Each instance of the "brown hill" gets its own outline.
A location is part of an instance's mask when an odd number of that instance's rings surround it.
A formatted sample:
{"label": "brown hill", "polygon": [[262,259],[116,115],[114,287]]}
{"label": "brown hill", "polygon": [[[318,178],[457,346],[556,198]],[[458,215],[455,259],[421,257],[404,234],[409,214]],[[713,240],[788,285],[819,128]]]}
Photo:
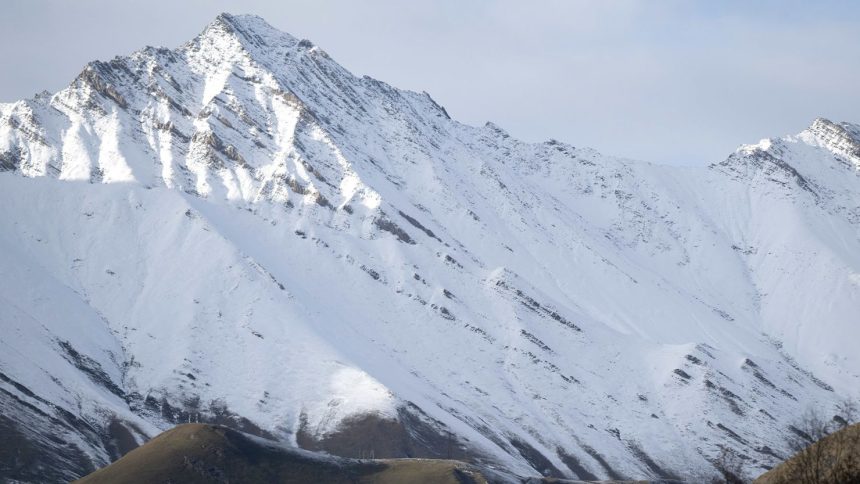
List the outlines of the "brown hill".
{"label": "brown hill", "polygon": [[753,482],[757,484],[847,484],[860,483],[860,424],[855,424],[838,431],[822,439],[806,448],[775,468],[762,475]]}
{"label": "brown hill", "polygon": [[75,482],[83,484],[110,483],[224,483],[228,482],[305,483],[311,482],[376,484],[401,483],[461,484],[483,484],[489,482],[483,472],[475,467],[458,461],[418,459],[363,460],[341,458],[278,446],[221,426],[201,424],[189,424],[176,427],[159,435],[112,464]]}

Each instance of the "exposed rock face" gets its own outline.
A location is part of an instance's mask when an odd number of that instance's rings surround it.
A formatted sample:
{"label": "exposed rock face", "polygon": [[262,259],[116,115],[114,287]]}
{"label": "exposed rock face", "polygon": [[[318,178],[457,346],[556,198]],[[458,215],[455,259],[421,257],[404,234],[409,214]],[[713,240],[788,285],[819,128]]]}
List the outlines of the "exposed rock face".
{"label": "exposed rock face", "polygon": [[808,131],[819,140],[822,145],[832,151],[850,167],[856,169],[860,169],[860,136],[860,127],[849,123],[834,123],[828,120],[822,118],[818,118],[813,122]]}
{"label": "exposed rock face", "polygon": [[352,456],[437,456],[491,462],[519,475],[613,478],[706,475],[723,445],[743,454],[751,474],[774,464],[788,452],[782,441],[790,423],[810,405],[825,406],[859,387],[856,312],[860,291],[860,190],[857,125],[819,120],[801,134],[742,147],[723,162],[700,168],[664,167],[610,157],[556,141],[523,144],[496,126],[472,127],[456,122],[426,94],[405,91],[349,73],[311,42],[279,32],[257,17],[222,15],[190,42],[174,50],[148,47],[127,57],[89,64],[66,90],[0,106],[0,410],[20,452],[0,452],[0,477],[58,482],[82,475],[180,422],[222,423],[258,436]]}

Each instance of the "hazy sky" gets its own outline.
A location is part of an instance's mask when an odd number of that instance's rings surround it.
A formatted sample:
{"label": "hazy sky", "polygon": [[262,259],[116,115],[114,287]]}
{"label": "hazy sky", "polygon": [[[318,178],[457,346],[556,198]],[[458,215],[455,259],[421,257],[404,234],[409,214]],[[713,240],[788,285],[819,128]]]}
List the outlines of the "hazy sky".
{"label": "hazy sky", "polygon": [[259,14],[275,26],[298,37],[311,39],[347,68],[403,88],[428,92],[458,120],[477,125],[491,119],[515,136],[532,141],[554,138],[607,153],[652,161],[687,164],[720,161],[740,144],[802,130],[817,116],[860,123],[860,1],[760,0],[729,1],[657,0],[496,0],[324,0],[302,1],[272,0],[144,0],[0,0],[0,103],[28,97],[41,90],[56,91],[69,83],[88,61],[127,54],[146,45],[174,47],[194,36],[221,11]]}

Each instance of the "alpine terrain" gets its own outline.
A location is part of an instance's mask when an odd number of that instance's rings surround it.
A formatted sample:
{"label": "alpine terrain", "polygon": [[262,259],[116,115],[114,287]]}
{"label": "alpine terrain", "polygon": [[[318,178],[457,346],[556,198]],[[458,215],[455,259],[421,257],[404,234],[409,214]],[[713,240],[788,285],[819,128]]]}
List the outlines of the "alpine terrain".
{"label": "alpine terrain", "polygon": [[860,126],[817,119],[802,133],[743,146],[725,160],[706,167],[663,166],[621,159],[553,140],[538,144],[518,141],[491,123],[478,128],[456,122],[426,93],[408,92],[346,71],[314,44],[276,30],[258,17],[221,14],[196,38],[174,50],[148,47],[124,57],[90,63],[66,89],[0,107],[0,477],[28,481],[62,481],[86,475],[178,423],[218,423],[289,446],[354,458],[434,457],[472,462],[513,475],[600,479],[710,476],[724,446],[740,454],[750,475],[757,475],[789,455],[785,440],[797,418],[809,407],[826,408],[860,389],[860,325]]}

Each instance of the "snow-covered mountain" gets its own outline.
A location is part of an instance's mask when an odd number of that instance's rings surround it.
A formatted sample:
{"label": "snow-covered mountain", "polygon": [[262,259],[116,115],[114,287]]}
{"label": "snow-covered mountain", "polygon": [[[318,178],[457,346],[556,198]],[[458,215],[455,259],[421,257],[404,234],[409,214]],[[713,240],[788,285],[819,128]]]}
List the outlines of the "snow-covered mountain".
{"label": "snow-covered mountain", "polygon": [[218,422],[281,441],[350,457],[440,456],[483,461],[520,475],[550,474],[586,478],[705,475],[723,445],[740,451],[753,474],[788,454],[782,439],[809,405],[824,408],[859,388],[860,362],[855,347],[860,336],[860,126],[819,119],[800,134],[742,147],[723,162],[702,168],[662,166],[614,158],[556,141],[535,144],[518,141],[491,123],[479,128],[457,123],[425,93],[408,92],[348,72],[312,43],[277,31],[258,17],[221,15],[196,38],[175,50],[148,47],[129,56],[89,64],[66,90],[0,106],[0,427],[15,450],[0,451],[0,473],[21,479],[60,480],[80,476],[179,421]]}

